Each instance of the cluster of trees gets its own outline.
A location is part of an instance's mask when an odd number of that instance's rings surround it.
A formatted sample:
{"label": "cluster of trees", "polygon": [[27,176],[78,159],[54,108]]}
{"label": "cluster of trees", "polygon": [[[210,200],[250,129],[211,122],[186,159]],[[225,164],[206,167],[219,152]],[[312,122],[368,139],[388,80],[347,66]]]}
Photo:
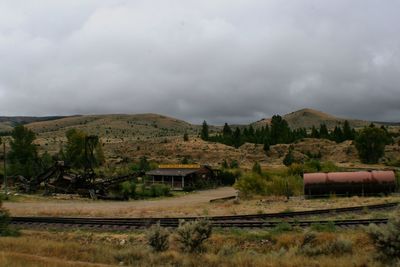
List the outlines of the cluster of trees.
{"label": "cluster of trees", "polygon": [[104,156],[101,144],[97,136],[91,136],[82,131],[74,129],[69,130],[66,134],[67,142],[65,146],[61,148],[58,154],[52,156],[45,152],[39,156],[37,146],[35,143],[36,137],[35,133],[22,125],[17,125],[11,133],[10,150],[7,156],[10,175],[21,175],[28,179],[36,176],[53,165],[55,160],[64,160],[74,168],[79,169],[85,168],[89,166],[95,167],[101,165],[104,161]]}
{"label": "cluster of trees", "polygon": [[71,167],[76,169],[80,169],[92,167],[97,167],[103,164],[105,160],[104,154],[102,149],[102,145],[100,141],[98,136],[94,135],[89,135],[83,131],[75,129],[71,129],[66,132],[67,143],[66,143],[65,147],[61,147],[59,154],[59,158],[67,163]]}
{"label": "cluster of trees", "polygon": [[212,136],[209,135],[207,121],[203,122],[201,134],[201,138],[208,141],[217,142],[236,147],[236,148],[247,142],[249,143],[264,144],[264,149],[269,151],[269,146],[272,145],[284,143],[290,143],[302,138],[307,137],[307,132],[304,128],[292,130],[287,123],[279,114],[272,117],[271,126],[267,125],[256,129],[251,125],[248,127],[241,128],[237,127],[233,130],[226,122],[223,128],[222,132]]}
{"label": "cluster of trees", "polygon": [[[242,128],[237,127],[233,130],[226,122],[221,132],[214,135],[209,135],[209,128],[206,121],[203,122],[201,133],[201,137],[203,140],[221,143],[238,148],[246,142],[264,145],[264,150],[268,151],[271,145],[280,144],[289,144],[306,137],[315,138],[328,139],[339,143],[348,140],[354,140],[361,160],[365,163],[376,163],[384,154],[385,145],[393,143],[393,137],[384,126],[378,127],[372,124],[358,132],[353,129],[347,120],[344,123],[342,128],[339,124],[330,132],[325,124],[321,124],[319,128],[313,127],[309,133],[305,128],[291,129],[286,121],[279,114],[272,117],[270,125],[255,129],[252,125]],[[287,159],[285,159],[285,165],[291,165],[292,161],[290,150]]]}
{"label": "cluster of trees", "polygon": [[363,163],[377,163],[384,154],[386,145],[393,143],[393,139],[391,135],[387,131],[385,127],[376,128],[372,123],[369,127],[366,127],[357,134],[355,141],[355,145],[357,149],[360,158]]}
{"label": "cluster of trees", "polygon": [[343,125],[343,128],[339,126],[336,126],[333,131],[329,132],[327,127],[325,124],[321,124],[319,129],[318,129],[313,126],[310,133],[309,137],[314,138],[319,138],[328,139],[334,141],[338,143],[348,140],[354,140],[357,134],[357,133],[353,127],[352,129],[348,121],[346,120]]}
{"label": "cluster of trees", "polygon": [[249,143],[264,144],[264,150],[269,150],[269,145],[282,144],[287,144],[295,142],[297,140],[308,137],[317,138],[323,138],[335,141],[339,143],[348,140],[354,140],[356,136],[356,132],[346,120],[344,123],[343,127],[337,126],[330,132],[325,124],[321,124],[319,129],[313,127],[309,134],[305,128],[291,129],[286,121],[280,115],[274,115],[271,120],[270,126],[268,125],[256,129],[251,125],[241,129],[237,127],[233,130],[226,122],[221,132],[212,136],[209,135],[209,128],[206,121],[203,122],[201,134],[201,138],[208,141],[217,142],[236,147],[236,148],[247,142]]}

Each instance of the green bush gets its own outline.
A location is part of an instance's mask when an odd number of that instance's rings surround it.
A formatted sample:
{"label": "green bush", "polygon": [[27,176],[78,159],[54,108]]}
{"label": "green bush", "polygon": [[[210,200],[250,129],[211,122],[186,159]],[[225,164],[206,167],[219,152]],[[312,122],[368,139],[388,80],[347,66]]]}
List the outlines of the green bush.
{"label": "green bush", "polygon": [[195,190],[195,187],[191,186],[184,186],[183,189],[183,191],[187,192],[191,192]]}
{"label": "green bush", "polygon": [[223,185],[228,185],[230,186],[234,184],[237,178],[234,173],[233,173],[229,171],[223,170],[218,174],[217,179],[218,179],[220,184]]}
{"label": "green bush", "polygon": [[334,223],[333,222],[329,222],[325,224],[316,223],[311,225],[311,229],[320,232],[334,232],[336,231],[336,227]]}
{"label": "green bush", "polygon": [[295,175],[286,176],[288,175],[283,174],[283,176],[275,175],[272,176],[268,179],[262,176],[255,173],[247,173],[241,177],[240,177],[234,185],[235,188],[239,190],[244,196],[259,195],[286,195],[284,196],[301,195],[303,192],[303,181],[301,176]]}
{"label": "green bush", "polygon": [[274,233],[279,234],[285,232],[292,231],[293,228],[292,225],[286,222],[283,222],[278,224],[272,229],[273,234]]}
{"label": "green bush", "polygon": [[283,164],[286,166],[289,166],[293,164],[294,162],[295,164],[295,160],[293,155],[292,150],[289,149],[289,151],[285,156],[283,160]]}
{"label": "green bush", "polygon": [[126,181],[120,184],[120,193],[123,197],[127,199],[130,198],[135,198],[136,196],[136,185],[134,182],[130,181]]}
{"label": "green bush", "polygon": [[289,176],[272,176],[271,180],[267,182],[267,186],[266,193],[268,195],[283,195],[287,196],[300,195],[303,193],[303,181],[301,177],[302,176],[295,175],[291,175]]}
{"label": "green bush", "polygon": [[378,253],[378,257],[383,261],[400,261],[400,210],[397,210],[394,216],[390,218],[388,224],[385,226],[380,227],[374,224],[370,225],[367,229],[368,234],[372,240],[375,247]]}
{"label": "green bush", "polygon": [[152,226],[148,231],[147,236],[147,240],[148,244],[154,251],[159,252],[166,251],[169,247],[169,235],[170,235],[169,231],[164,228],[160,226],[160,223],[156,223],[158,224]]}
{"label": "green bush", "polygon": [[315,172],[320,172],[322,169],[321,162],[319,160],[315,159],[312,159],[304,163],[304,172],[310,173]]}
{"label": "green bush", "polygon": [[239,168],[239,164],[237,160],[232,160],[230,164],[230,168],[232,169]]}
{"label": "green bush", "polygon": [[299,249],[299,253],[303,254],[310,257],[324,255],[332,255],[339,256],[345,254],[351,254],[353,250],[352,242],[348,240],[342,239],[341,238],[321,243],[317,241],[317,234],[311,231],[306,233],[304,237],[303,241]]}
{"label": "green bush", "polygon": [[288,172],[287,170],[288,175],[295,175],[302,176],[304,171],[304,167],[303,164],[295,163],[294,163],[288,167]]}
{"label": "green bush", "polygon": [[143,185],[142,188],[139,194],[142,197],[154,197],[169,196],[171,195],[170,191],[170,187],[166,185],[160,184],[153,184],[149,188],[145,188]]}
{"label": "green bush", "polygon": [[256,161],[253,166],[252,168],[252,172],[256,173],[260,175],[262,175],[262,172],[261,165]]}
{"label": "green bush", "polygon": [[339,168],[332,162],[328,161],[324,162],[320,162],[320,161],[316,159],[312,159],[302,164],[292,164],[288,169],[288,174],[293,175],[301,175],[304,173],[326,172],[334,172],[339,170]]}
{"label": "green bush", "polygon": [[179,244],[180,242],[180,247],[182,251],[192,253],[201,251],[203,247],[203,243],[211,236],[212,232],[212,227],[211,223],[207,220],[200,220],[185,222],[187,221],[181,221],[178,230],[177,228],[178,240]]}
{"label": "green bush", "polygon": [[246,196],[249,196],[253,194],[264,195],[266,192],[268,184],[267,183],[266,179],[261,176],[261,175],[254,173],[247,173],[238,179],[234,185],[234,187]]}
{"label": "green bush", "polygon": [[170,187],[166,185],[158,184],[153,184],[155,185],[151,185],[150,189],[151,195],[152,197],[169,196],[170,194]]}

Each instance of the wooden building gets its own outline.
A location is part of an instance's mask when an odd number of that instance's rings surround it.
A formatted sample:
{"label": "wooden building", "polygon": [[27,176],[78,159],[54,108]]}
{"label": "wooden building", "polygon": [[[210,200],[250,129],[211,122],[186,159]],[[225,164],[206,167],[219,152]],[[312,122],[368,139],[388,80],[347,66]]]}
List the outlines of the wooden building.
{"label": "wooden building", "polygon": [[168,165],[160,165],[159,168],[145,173],[150,177],[149,182],[151,184],[162,184],[169,185],[172,190],[181,190],[186,187],[195,187],[198,182],[207,182],[211,179],[215,179],[215,175],[213,171],[210,167],[194,164],[172,164]]}

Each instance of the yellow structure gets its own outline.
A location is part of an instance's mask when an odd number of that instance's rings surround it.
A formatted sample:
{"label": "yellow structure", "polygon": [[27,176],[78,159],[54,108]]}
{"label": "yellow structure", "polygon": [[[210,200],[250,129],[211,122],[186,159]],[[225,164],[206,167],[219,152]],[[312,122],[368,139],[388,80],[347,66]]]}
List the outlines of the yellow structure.
{"label": "yellow structure", "polygon": [[158,168],[163,169],[199,169],[202,167],[198,164],[162,164],[158,166],[160,167]]}

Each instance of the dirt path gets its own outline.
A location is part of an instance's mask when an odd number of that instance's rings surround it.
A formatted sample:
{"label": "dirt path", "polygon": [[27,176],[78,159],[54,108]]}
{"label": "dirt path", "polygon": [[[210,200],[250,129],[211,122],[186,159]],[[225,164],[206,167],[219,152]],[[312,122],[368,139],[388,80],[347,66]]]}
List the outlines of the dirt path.
{"label": "dirt path", "polygon": [[178,197],[155,200],[145,200],[124,202],[106,201],[59,200],[39,202],[4,202],[3,206],[9,210],[12,216],[33,216],[37,215],[44,216],[113,216],[117,217],[138,216],[138,217],[153,216],[201,215],[203,215],[198,213],[205,213],[211,199],[220,198],[235,195],[236,191],[231,187],[220,188],[196,192]]}

